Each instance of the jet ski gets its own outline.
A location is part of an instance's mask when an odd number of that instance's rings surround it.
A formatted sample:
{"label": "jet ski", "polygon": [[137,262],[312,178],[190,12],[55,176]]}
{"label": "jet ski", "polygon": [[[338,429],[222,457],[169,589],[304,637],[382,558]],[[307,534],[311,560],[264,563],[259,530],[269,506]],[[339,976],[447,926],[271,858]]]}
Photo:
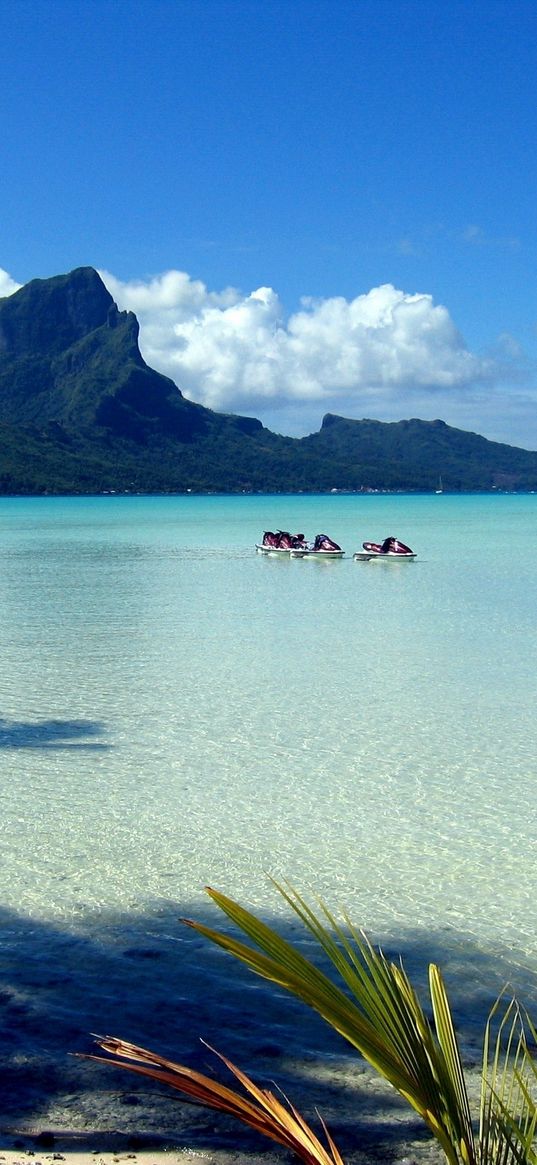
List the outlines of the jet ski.
{"label": "jet ski", "polygon": [[318,534],[307,552],[306,557],[311,558],[335,559],[344,557],[344,552],[339,545],[327,536],[323,534]]}
{"label": "jet ski", "polygon": [[392,560],[402,561],[403,560],[411,560],[417,557],[416,553],[405,544],[398,539],[392,536],[387,538],[381,543],[367,542],[363,542],[362,549],[353,555],[354,560],[359,561],[368,561],[373,559]]}
{"label": "jet ski", "polygon": [[303,534],[292,535],[287,531],[265,531],[261,543],[256,545],[256,550],[258,553],[289,557],[304,557],[309,549],[309,544]]}

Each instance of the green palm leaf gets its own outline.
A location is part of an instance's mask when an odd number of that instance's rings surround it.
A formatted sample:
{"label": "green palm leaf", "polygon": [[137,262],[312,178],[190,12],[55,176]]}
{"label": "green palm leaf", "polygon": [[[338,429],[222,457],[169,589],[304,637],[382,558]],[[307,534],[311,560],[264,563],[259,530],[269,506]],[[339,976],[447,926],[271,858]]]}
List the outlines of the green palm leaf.
{"label": "green palm leaf", "polygon": [[534,1148],[537,1119],[537,1109],[535,1097],[536,1070],[527,1048],[524,1017],[530,1031],[534,1030],[527,1016],[523,1017],[520,1009],[514,1000],[509,1001],[500,1017],[494,1042],[492,1038],[492,1027],[497,1018],[502,996],[492,1011],[486,1026],[484,1044],[479,1137],[483,1162],[491,1162],[495,1165],[535,1165],[537,1158]]}
{"label": "green palm leaf", "polygon": [[[484,1062],[484,1086],[479,1134],[475,1135],[462,1063],[446,990],[438,967],[430,965],[429,980],[434,1026],[429,1025],[417,996],[402,966],[391,963],[345,915],[340,924],[319,899],[314,910],[289,886],[272,883],[313,938],[336,972],[336,981],[325,974],[278,933],[232,899],[209,887],[206,893],[249,942],[191,920],[184,921],[261,976],[288,990],[316,1011],[388,1080],[423,1118],[438,1141],[451,1165],[537,1165],[532,1149],[535,1133],[535,1107],[531,1099],[529,1058],[525,1041],[504,1019],[490,1067],[489,1062],[489,1027],[486,1032]],[[500,1051],[507,1030],[509,1034],[504,1052]]]}
{"label": "green palm leaf", "polygon": [[[183,921],[264,978],[280,985],[317,1012],[390,1082],[424,1120],[442,1148],[449,1165],[537,1165],[535,1146],[537,1123],[537,1070],[528,1050],[526,1029],[537,1043],[537,1030],[513,999],[505,1004],[503,994],[493,1008],[485,1029],[479,1123],[474,1127],[463,1066],[446,989],[438,966],[429,966],[429,985],[433,1020],[430,1024],[402,965],[390,962],[345,915],[340,923],[319,899],[315,910],[288,885],[273,884],[318,946],[336,976],[331,978],[274,930],[230,898],[211,888],[206,892],[247,941],[192,920]],[[296,1153],[308,1165],[344,1165],[324,1125],[326,1148],[293,1106],[260,1089],[224,1056],[220,1058],[242,1085],[242,1093],[146,1050],[108,1036],[98,1041],[114,1060],[93,1057],[165,1083],[192,1099],[233,1115]]]}

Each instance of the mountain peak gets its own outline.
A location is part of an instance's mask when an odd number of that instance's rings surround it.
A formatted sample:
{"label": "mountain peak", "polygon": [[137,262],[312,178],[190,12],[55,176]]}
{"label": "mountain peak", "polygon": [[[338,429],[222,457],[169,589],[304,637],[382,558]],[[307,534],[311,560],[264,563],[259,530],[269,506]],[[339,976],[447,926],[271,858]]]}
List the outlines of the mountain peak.
{"label": "mountain peak", "polygon": [[173,381],[147,366],[139,350],[138,321],[132,312],[120,311],[95,268],[81,266],[67,274],[34,280],[0,302],[0,493],[200,490],[280,492],[289,491],[435,489],[441,473],[445,490],[537,488],[537,453],[513,449],[447,426],[442,420],[381,422],[369,419],[351,420],[327,412],[319,432],[300,439],[279,436],[264,428],[257,419],[220,414],[185,399]]}
{"label": "mountain peak", "polygon": [[81,267],[67,274],[47,279],[34,279],[10,296],[0,300],[0,355],[7,360],[16,360],[34,355],[59,353],[92,331],[106,323],[111,309],[117,313],[117,307],[97,272],[92,267]]}

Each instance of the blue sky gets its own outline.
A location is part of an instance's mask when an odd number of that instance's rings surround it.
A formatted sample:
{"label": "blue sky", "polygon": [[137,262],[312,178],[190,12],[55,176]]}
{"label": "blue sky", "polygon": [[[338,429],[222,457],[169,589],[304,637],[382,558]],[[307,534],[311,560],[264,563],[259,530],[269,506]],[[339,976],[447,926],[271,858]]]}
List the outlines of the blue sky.
{"label": "blue sky", "polygon": [[149,364],[172,376],[189,397],[216,409],[258,416],[273,430],[300,435],[317,429],[325,412],[387,420],[436,417],[495,439],[537,449],[536,146],[537,7],[535,3],[427,0],[75,0],[0,0],[4,69],[0,206],[0,295],[30,280],[89,264],[100,270],[120,306],[135,310],[141,322],[141,348]]}

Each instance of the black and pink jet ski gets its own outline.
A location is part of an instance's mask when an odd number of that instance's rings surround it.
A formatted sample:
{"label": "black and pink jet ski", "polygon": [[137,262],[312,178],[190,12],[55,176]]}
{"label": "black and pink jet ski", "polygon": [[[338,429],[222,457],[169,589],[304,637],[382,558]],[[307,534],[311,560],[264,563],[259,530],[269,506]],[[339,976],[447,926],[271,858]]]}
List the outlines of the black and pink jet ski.
{"label": "black and pink jet ski", "polygon": [[308,557],[337,558],[343,558],[344,552],[339,545],[327,536],[323,534],[318,534],[308,552]]}
{"label": "black and pink jet ski", "polygon": [[317,534],[312,544],[300,533],[293,535],[286,531],[264,531],[262,543],[256,544],[256,551],[260,553],[293,557],[330,558],[343,558],[344,552],[338,544],[324,534]]}
{"label": "black and pink jet ski", "polygon": [[405,544],[398,539],[393,537],[387,537],[382,543],[366,542],[362,544],[363,549],[354,554],[354,559],[360,561],[368,561],[372,559],[397,560],[410,560],[416,558],[416,553]]}
{"label": "black and pink jet ski", "polygon": [[256,549],[259,553],[285,556],[302,557],[309,551],[309,544],[302,533],[293,535],[286,531],[265,531],[261,543],[256,545]]}

